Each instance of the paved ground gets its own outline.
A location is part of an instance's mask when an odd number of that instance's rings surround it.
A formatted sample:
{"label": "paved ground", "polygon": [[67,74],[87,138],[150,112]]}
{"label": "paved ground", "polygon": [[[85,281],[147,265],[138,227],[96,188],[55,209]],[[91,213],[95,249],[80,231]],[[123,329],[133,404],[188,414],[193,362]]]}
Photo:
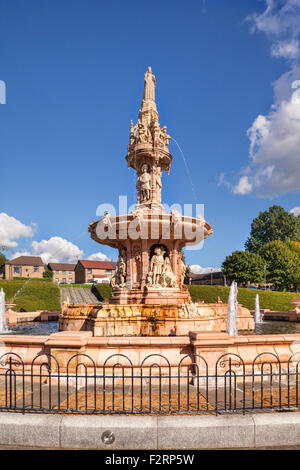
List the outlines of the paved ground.
{"label": "paved ground", "polygon": [[271,449],[298,450],[300,446],[300,413],[253,413],[245,415],[229,414],[225,416],[202,415],[184,416],[116,416],[74,415],[0,412],[0,449],[36,449],[40,448],[53,449],[71,449],[132,450],[136,449],[147,450],[157,449],[161,450],[226,449]]}
{"label": "paved ground", "polygon": [[61,303],[63,302],[67,302],[70,304],[98,304],[100,303],[96,296],[92,293],[90,289],[85,288],[69,287],[61,287],[60,290]]}

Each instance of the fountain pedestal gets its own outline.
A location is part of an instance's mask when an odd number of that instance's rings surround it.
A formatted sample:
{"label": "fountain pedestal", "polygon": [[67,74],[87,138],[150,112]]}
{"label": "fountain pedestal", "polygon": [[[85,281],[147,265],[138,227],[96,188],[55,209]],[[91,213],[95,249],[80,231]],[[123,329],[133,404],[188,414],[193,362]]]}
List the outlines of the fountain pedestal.
{"label": "fountain pedestal", "polygon": [[[194,304],[190,302],[181,306],[177,304],[161,305],[152,305],[130,304],[125,305],[105,304],[101,306],[97,305],[70,305],[63,310],[59,318],[59,329],[71,331],[92,331],[95,336],[178,336],[187,335],[191,332],[210,332],[227,331],[227,304],[214,303],[210,304]],[[237,326],[239,330],[253,330],[254,326],[253,317],[247,309],[238,305]]]}

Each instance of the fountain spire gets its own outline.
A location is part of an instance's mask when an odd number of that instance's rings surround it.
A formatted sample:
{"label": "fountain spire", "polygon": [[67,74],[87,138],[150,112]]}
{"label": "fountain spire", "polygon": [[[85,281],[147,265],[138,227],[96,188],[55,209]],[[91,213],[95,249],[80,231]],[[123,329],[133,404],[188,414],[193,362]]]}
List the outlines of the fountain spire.
{"label": "fountain spire", "polygon": [[161,174],[164,169],[169,172],[172,160],[168,146],[171,137],[167,134],[167,130],[166,126],[161,128],[159,122],[159,117],[155,100],[155,94],[156,80],[154,75],[149,65],[144,76],[144,86],[142,100],[138,120],[136,125],[130,124],[130,137],[126,159],[129,167],[134,168],[137,172],[138,179],[137,184],[137,204],[149,207],[156,205],[161,206]]}

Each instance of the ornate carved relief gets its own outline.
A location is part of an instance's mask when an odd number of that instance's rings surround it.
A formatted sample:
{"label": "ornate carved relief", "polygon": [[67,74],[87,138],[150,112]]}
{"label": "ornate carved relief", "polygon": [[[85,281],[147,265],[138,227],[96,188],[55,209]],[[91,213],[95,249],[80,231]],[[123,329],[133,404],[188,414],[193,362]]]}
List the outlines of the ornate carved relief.
{"label": "ornate carved relief", "polygon": [[177,280],[176,276],[173,272],[169,256],[166,255],[166,249],[162,246],[158,246],[154,249],[154,253],[151,258],[146,283],[148,287],[163,288],[173,288],[177,287]]}

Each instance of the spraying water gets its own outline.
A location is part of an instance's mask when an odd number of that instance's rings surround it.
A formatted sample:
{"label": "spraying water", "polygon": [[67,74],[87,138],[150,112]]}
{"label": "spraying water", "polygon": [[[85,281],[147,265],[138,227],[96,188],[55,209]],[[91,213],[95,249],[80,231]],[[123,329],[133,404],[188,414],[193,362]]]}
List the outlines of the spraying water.
{"label": "spraying water", "polygon": [[197,198],[195,189],[191,175],[185,156],[180,146],[177,141],[173,138],[171,136],[171,139],[177,146],[179,150],[181,155],[186,169],[187,175],[190,181],[190,185],[192,190],[195,202],[196,204],[197,202]]}
{"label": "spraying water", "polygon": [[13,303],[15,299],[23,290],[31,280],[32,279],[28,279],[16,292],[12,298],[11,302],[12,301]]}
{"label": "spraying water", "polygon": [[6,312],[5,305],[5,294],[2,288],[1,287],[0,294],[0,333],[6,332],[8,331],[6,322],[5,313]]}
{"label": "spraying water", "polygon": [[228,301],[228,307],[227,328],[228,334],[231,336],[237,336],[238,334],[237,323],[237,316],[238,306],[237,295],[238,291],[237,284],[234,280],[230,287],[230,289]]}
{"label": "spraying water", "polygon": [[262,315],[260,310],[259,295],[260,294],[256,294],[255,301],[255,314],[254,316],[255,320],[255,324],[263,323],[262,322]]}

